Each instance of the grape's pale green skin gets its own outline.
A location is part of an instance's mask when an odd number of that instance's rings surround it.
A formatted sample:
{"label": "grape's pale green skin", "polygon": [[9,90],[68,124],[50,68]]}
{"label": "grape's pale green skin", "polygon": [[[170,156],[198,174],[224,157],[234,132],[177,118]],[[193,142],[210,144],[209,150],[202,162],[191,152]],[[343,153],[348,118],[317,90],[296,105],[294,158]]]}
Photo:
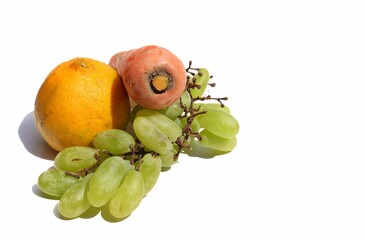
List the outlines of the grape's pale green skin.
{"label": "grape's pale green skin", "polygon": [[[145,155],[144,155],[141,160],[142,161],[140,166],[139,171],[142,175],[144,180],[145,191],[144,195],[147,195],[148,192],[150,192],[157,182],[158,179],[161,171],[161,165],[162,167],[161,159],[159,156],[155,156],[150,153]],[[138,164],[140,163],[135,163]]]}
{"label": "grape's pale green skin", "polygon": [[191,100],[188,92],[185,90],[182,95],[181,97],[181,101],[180,103],[180,98],[176,101],[170,105],[163,109],[157,110],[159,112],[166,116],[172,120],[174,120],[180,116],[183,112],[183,108],[181,107],[181,103],[187,107],[189,107]]}
{"label": "grape's pale green skin", "polygon": [[54,168],[50,168],[41,174],[38,178],[38,187],[43,193],[59,198],[73,185],[78,182],[79,179],[73,176],[67,175],[64,173],[66,172],[59,169]]}
{"label": "grape's pale green skin", "polygon": [[94,207],[100,207],[107,203],[110,200],[122,181],[125,173],[125,165],[124,160],[118,156],[114,156],[107,159],[101,163],[94,173],[88,184],[87,191],[87,197],[90,203]]}
{"label": "grape's pale green skin", "polygon": [[67,218],[74,218],[78,217],[90,208],[91,206],[86,196],[86,188],[89,181],[93,175],[95,173],[90,173],[83,178],[79,180],[76,184],[72,185],[62,196],[59,201],[58,206],[59,213],[64,217]]}
{"label": "grape's pale green skin", "polygon": [[208,130],[212,133],[223,138],[230,138],[236,136],[236,135],[239,131],[239,124],[237,120],[230,114],[223,111],[210,109],[204,114],[197,115],[196,117],[200,125],[200,127]]}
{"label": "grape's pale green skin", "polygon": [[124,160],[125,166],[125,172],[124,176],[131,170],[135,169],[135,166],[129,162],[131,161],[129,160]]}
{"label": "grape's pale green skin", "polygon": [[122,155],[131,151],[130,146],[135,144],[135,141],[132,135],[125,131],[120,129],[109,129],[97,134],[94,138],[93,141],[93,145],[98,149],[103,150],[107,150],[113,155]]}
{"label": "grape's pale green skin", "polygon": [[198,140],[194,139],[189,144],[191,148],[185,148],[183,151],[183,153],[187,154],[188,156],[195,157],[206,158],[210,158],[214,157],[218,155],[226,154],[227,152],[216,150],[218,149],[209,148],[202,145],[200,143]]}
{"label": "grape's pale green skin", "polygon": [[199,109],[199,111],[207,111],[212,109],[215,110],[219,110],[223,111],[227,113],[230,113],[230,109],[225,105],[222,107],[220,103],[194,103],[194,105],[193,105],[195,109]]}
{"label": "grape's pale green skin", "polygon": [[82,146],[73,146],[64,149],[57,154],[54,160],[54,166],[59,169],[64,171],[77,172],[78,172],[94,165],[97,163],[96,157],[94,157],[98,155],[98,150],[95,149],[90,147]]}
{"label": "grape's pale green skin", "polygon": [[174,150],[176,149],[173,150],[166,154],[159,154],[160,160],[161,158],[161,167],[164,168],[168,168],[172,166],[173,164],[177,163],[177,160],[174,159],[175,155],[178,152]]}
{"label": "grape's pale green skin", "polygon": [[212,148],[223,152],[229,152],[233,150],[236,147],[237,141],[236,137],[227,138],[223,138],[216,135],[205,129],[200,132],[201,140],[198,142],[203,146],[208,148]]}
{"label": "grape's pale green skin", "polygon": [[152,121],[145,117],[139,116],[140,117],[136,117],[133,123],[133,128],[135,133],[138,138],[145,146],[151,150],[162,154],[167,153],[173,149],[172,143],[169,139]]}
{"label": "grape's pale green skin", "polygon": [[197,74],[195,74],[193,78],[189,79],[192,83],[194,78],[195,80],[195,84],[200,85],[200,88],[194,88],[190,90],[191,93],[193,98],[202,97],[208,84],[210,77],[208,70],[204,68],[200,68]]}
{"label": "grape's pale green skin", "polygon": [[128,216],[138,207],[142,200],[144,196],[145,190],[143,177],[141,173],[135,170],[132,170],[127,173],[118,189],[110,201],[108,205],[109,211],[111,215],[117,218],[124,218]]}
{"label": "grape's pale green skin", "polygon": [[136,113],[136,118],[140,117],[145,117],[149,119],[152,123],[156,125],[159,130],[169,138],[171,142],[174,142],[182,133],[180,126],[177,123],[161,113],[157,111],[149,109],[142,109]]}

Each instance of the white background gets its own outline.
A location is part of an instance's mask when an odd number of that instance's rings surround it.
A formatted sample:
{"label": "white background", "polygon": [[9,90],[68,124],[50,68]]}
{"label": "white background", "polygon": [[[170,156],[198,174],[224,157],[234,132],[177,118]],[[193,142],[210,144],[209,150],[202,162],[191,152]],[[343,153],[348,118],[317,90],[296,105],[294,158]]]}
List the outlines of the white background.
{"label": "white background", "polygon": [[[0,2],[1,156],[0,239],[19,239],[23,234],[30,239],[102,239],[106,237],[122,239],[249,239],[365,239],[365,8],[361,1],[346,0],[268,1],[161,1],[37,1],[14,0]],[[42,141],[33,124],[33,110],[36,93],[48,73],[59,63],[81,55],[107,62],[114,53],[155,43],[177,54],[186,65],[192,59],[195,67],[208,67],[217,85],[213,95],[230,97],[227,104],[241,125],[237,148],[229,154],[209,159],[183,157],[170,171],[162,173],[158,183],[133,214],[123,222],[109,223],[99,214],[90,218],[61,220],[54,211],[57,201],[43,198],[37,195],[35,186],[38,175],[52,165],[53,153]]]}

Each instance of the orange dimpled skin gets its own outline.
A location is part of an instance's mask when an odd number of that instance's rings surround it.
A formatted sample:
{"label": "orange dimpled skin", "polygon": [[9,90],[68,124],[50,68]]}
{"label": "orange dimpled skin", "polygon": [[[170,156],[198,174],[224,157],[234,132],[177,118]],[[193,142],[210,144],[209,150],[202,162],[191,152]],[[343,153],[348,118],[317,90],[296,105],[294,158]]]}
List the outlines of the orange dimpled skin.
{"label": "orange dimpled skin", "polygon": [[126,89],[131,99],[137,104],[150,109],[163,109],[179,99],[185,89],[187,79],[186,70],[183,64],[179,58],[167,49],[153,45],[149,45],[140,48],[127,51],[120,52],[114,55],[110,60],[109,64],[118,71],[119,76],[121,76]]}
{"label": "orange dimpled skin", "polygon": [[41,86],[36,96],[34,112],[36,126],[44,139],[51,147],[58,151],[70,146],[89,146],[97,133],[111,128],[125,129],[127,125],[130,111],[130,105],[129,98],[120,77],[112,67],[105,63],[95,60],[87,58],[76,58],[62,63],[52,70]]}

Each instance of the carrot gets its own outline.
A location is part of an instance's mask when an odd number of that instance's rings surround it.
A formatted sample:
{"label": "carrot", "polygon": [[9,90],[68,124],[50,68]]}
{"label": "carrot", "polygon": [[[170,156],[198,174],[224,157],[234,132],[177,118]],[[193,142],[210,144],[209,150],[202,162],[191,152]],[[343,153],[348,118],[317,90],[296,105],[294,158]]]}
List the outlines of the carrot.
{"label": "carrot", "polygon": [[122,79],[126,89],[132,101],[137,104],[150,109],[163,109],[179,99],[185,89],[187,79],[186,70],[183,64],[179,58],[167,49],[153,45],[149,45],[140,48],[127,51],[119,52],[111,57],[109,64],[118,71],[118,73]]}

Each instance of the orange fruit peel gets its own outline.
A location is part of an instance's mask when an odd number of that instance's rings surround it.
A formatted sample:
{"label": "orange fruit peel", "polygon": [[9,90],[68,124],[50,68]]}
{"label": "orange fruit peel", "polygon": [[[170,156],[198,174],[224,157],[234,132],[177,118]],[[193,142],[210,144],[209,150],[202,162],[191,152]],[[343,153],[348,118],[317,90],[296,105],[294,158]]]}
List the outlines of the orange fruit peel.
{"label": "orange fruit peel", "polygon": [[45,141],[54,149],[58,151],[70,146],[90,146],[95,135],[98,133],[108,129],[125,129],[128,123],[130,111],[130,106],[129,97],[124,87],[123,83],[116,70],[107,64],[90,58],[75,58],[60,64],[53,69],[44,81],[39,89],[36,97],[34,111],[35,123],[37,128]]}

